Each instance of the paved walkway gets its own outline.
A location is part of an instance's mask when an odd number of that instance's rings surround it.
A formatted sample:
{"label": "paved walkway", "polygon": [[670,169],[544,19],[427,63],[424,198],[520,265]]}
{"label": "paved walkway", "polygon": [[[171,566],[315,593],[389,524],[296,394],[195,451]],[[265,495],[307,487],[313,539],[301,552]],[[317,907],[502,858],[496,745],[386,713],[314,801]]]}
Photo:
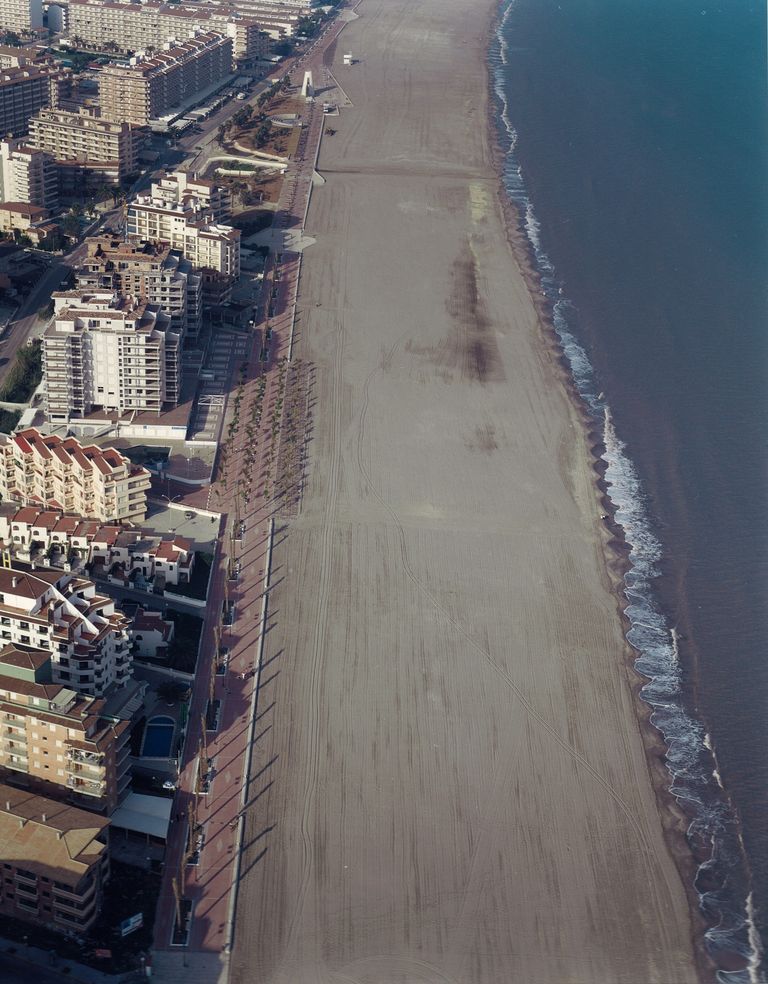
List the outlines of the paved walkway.
{"label": "paved walkway", "polygon": [[[214,571],[182,765],[156,919],[153,960],[155,979],[193,984],[224,984],[228,975],[228,952],[232,940],[244,815],[270,784],[269,765],[248,781],[249,754],[269,725],[261,726],[257,707],[268,707],[269,667],[260,663],[260,645],[269,629],[268,608],[269,553],[274,518],[285,508],[295,509],[295,504],[274,498],[275,461],[268,423],[282,399],[282,364],[291,357],[302,253],[288,249],[268,257],[256,320],[263,330],[253,333],[238,415],[230,398],[222,434],[234,419],[237,427],[210,491],[204,492],[207,505],[223,514],[213,565]],[[320,106],[307,104],[299,156],[287,170],[275,219],[275,228],[287,232],[286,243],[300,245],[324,120]],[[335,22],[300,65],[321,74],[324,51],[335,41],[345,22]],[[192,903],[186,945],[173,940],[178,906]],[[206,730],[206,710],[210,699],[218,703],[218,730]],[[258,403],[261,407],[261,425],[253,441],[244,433]],[[215,673],[215,656],[221,646],[229,649],[226,673]],[[271,329],[268,362],[260,361],[261,338]],[[234,603],[232,625],[220,625],[221,611]],[[239,580],[227,579],[236,561],[241,565]],[[185,503],[203,499],[202,491],[184,497]],[[233,537],[242,520],[246,529],[241,538]],[[184,863],[192,852],[196,865]]]}

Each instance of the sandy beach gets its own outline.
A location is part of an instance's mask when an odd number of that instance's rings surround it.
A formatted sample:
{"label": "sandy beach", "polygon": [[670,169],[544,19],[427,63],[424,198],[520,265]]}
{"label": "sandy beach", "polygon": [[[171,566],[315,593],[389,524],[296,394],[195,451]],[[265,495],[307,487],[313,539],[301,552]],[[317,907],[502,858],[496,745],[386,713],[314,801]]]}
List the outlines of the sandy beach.
{"label": "sandy beach", "polygon": [[[452,0],[364,0],[335,53],[334,71],[351,100],[323,144],[318,167],[327,182],[314,190],[306,231],[317,240],[304,254],[295,354],[315,366],[310,480],[300,511],[277,538],[271,611],[252,770],[257,798],[248,814],[232,966],[232,984],[511,984],[692,984],[697,978],[687,895],[664,838],[636,713],[617,601],[607,571],[607,542],[586,435],[508,243],[487,123],[486,51],[491,4]],[[351,68],[341,67],[342,46],[360,60]]]}

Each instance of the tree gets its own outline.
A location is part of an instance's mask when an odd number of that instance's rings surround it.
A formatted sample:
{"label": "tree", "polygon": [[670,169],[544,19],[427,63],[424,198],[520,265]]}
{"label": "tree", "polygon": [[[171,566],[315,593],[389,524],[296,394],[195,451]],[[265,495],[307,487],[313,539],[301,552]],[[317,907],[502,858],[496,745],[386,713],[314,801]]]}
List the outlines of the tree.
{"label": "tree", "polygon": [[159,697],[169,703],[178,702],[189,699],[190,694],[190,690],[189,686],[181,682],[173,680],[168,680],[160,683],[155,689]]}
{"label": "tree", "polygon": [[61,225],[62,231],[67,237],[74,238],[79,235],[81,227],[79,217],[71,211],[65,215],[61,221]]}

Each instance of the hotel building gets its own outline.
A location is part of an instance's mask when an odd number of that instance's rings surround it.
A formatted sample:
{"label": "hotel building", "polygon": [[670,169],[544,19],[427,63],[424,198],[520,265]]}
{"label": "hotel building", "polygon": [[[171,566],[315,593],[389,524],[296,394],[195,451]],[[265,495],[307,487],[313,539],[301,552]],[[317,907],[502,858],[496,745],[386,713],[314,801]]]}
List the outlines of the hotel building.
{"label": "hotel building", "polygon": [[144,126],[167,115],[197,94],[203,92],[231,75],[232,68],[232,39],[221,34],[195,32],[182,42],[168,41],[152,56],[135,56],[129,65],[107,64],[99,75],[99,98],[103,117],[117,122],[125,121]]}
{"label": "hotel building", "polygon": [[88,238],[85,242],[86,256],[76,273],[78,289],[97,291],[112,290],[122,294],[145,298],[150,304],[159,306],[171,319],[171,330],[178,335],[195,338],[200,330],[202,318],[202,278],[180,251],[155,242],[127,242],[104,236]]}
{"label": "hotel building", "polygon": [[55,208],[58,202],[58,177],[55,162],[52,155],[32,146],[28,146],[21,140],[12,138],[0,141],[0,198],[3,202],[32,204],[50,210]]}
{"label": "hotel building", "polygon": [[126,235],[135,240],[152,240],[168,244],[171,248],[180,250],[189,262],[202,271],[204,299],[216,303],[230,299],[232,285],[240,275],[240,230],[216,222],[212,213],[205,210],[192,198],[180,203],[168,202],[148,195],[139,195],[127,206]]}
{"label": "hotel building", "polygon": [[297,13],[285,14],[276,7],[262,7],[247,18],[240,17],[231,7],[204,7],[196,5],[167,4],[150,1],[139,4],[98,0],[69,0],[69,33],[89,44],[102,45],[105,39],[113,40],[121,52],[129,53],[154,51],[168,41],[186,37],[195,28],[228,36],[233,42],[233,55],[235,60],[246,60],[265,56],[271,49],[271,40],[266,34],[267,30],[283,29],[282,34],[289,34],[298,19]]}
{"label": "hotel building", "polygon": [[54,293],[54,320],[43,336],[43,368],[46,416],[53,423],[65,423],[98,412],[119,414],[149,412],[158,414],[178,404],[180,395],[182,329],[174,330],[171,317],[157,305],[148,303],[145,299],[109,290],[76,289]]}
{"label": "hotel building", "polygon": [[68,73],[51,71],[41,67],[30,66],[0,70],[0,134],[4,136],[8,135],[21,136],[27,134],[30,120],[41,108],[58,105],[62,92],[71,85]]}
{"label": "hotel building", "polygon": [[0,0],[0,27],[4,31],[19,33],[34,31],[43,28],[43,9],[42,0]]}
{"label": "hotel building", "polygon": [[183,206],[189,204],[211,214],[217,223],[226,222],[231,216],[232,201],[230,192],[227,187],[208,180],[198,178],[197,174],[184,171],[169,172],[151,185],[150,198],[172,205],[178,204]]}
{"label": "hotel building", "polygon": [[21,560],[39,562],[42,557],[48,557],[57,567],[74,556],[88,565],[96,565],[102,577],[129,582],[136,573],[158,585],[161,580],[163,587],[188,583],[191,577],[195,556],[192,542],[178,535],[163,536],[136,528],[127,528],[117,525],[103,525],[96,521],[65,515],[58,511],[23,507],[19,509],[10,504],[0,504],[0,545]]}
{"label": "hotel building", "polygon": [[29,122],[29,145],[52,155],[61,170],[71,170],[81,178],[84,171],[96,172],[111,183],[118,183],[129,175],[137,173],[139,169],[139,154],[144,135],[138,128],[126,122],[114,122],[85,111],[71,112],[58,109],[42,109]]}

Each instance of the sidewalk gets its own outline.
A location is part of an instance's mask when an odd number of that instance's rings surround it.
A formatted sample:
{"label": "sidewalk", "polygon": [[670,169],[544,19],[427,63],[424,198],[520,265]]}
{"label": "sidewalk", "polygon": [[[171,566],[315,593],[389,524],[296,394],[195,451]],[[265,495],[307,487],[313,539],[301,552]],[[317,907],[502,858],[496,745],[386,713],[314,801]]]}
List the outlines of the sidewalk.
{"label": "sidewalk", "polygon": [[[54,956],[50,951],[0,938],[0,980],[2,980],[2,964],[6,959],[20,962],[45,972],[46,976],[55,975],[61,977],[62,981],[74,981],[83,984],[119,984],[137,979],[137,971],[132,971],[124,974],[110,975],[71,960]],[[10,948],[16,948],[12,956],[8,952]],[[30,926],[30,933],[34,933],[34,929]]]}

